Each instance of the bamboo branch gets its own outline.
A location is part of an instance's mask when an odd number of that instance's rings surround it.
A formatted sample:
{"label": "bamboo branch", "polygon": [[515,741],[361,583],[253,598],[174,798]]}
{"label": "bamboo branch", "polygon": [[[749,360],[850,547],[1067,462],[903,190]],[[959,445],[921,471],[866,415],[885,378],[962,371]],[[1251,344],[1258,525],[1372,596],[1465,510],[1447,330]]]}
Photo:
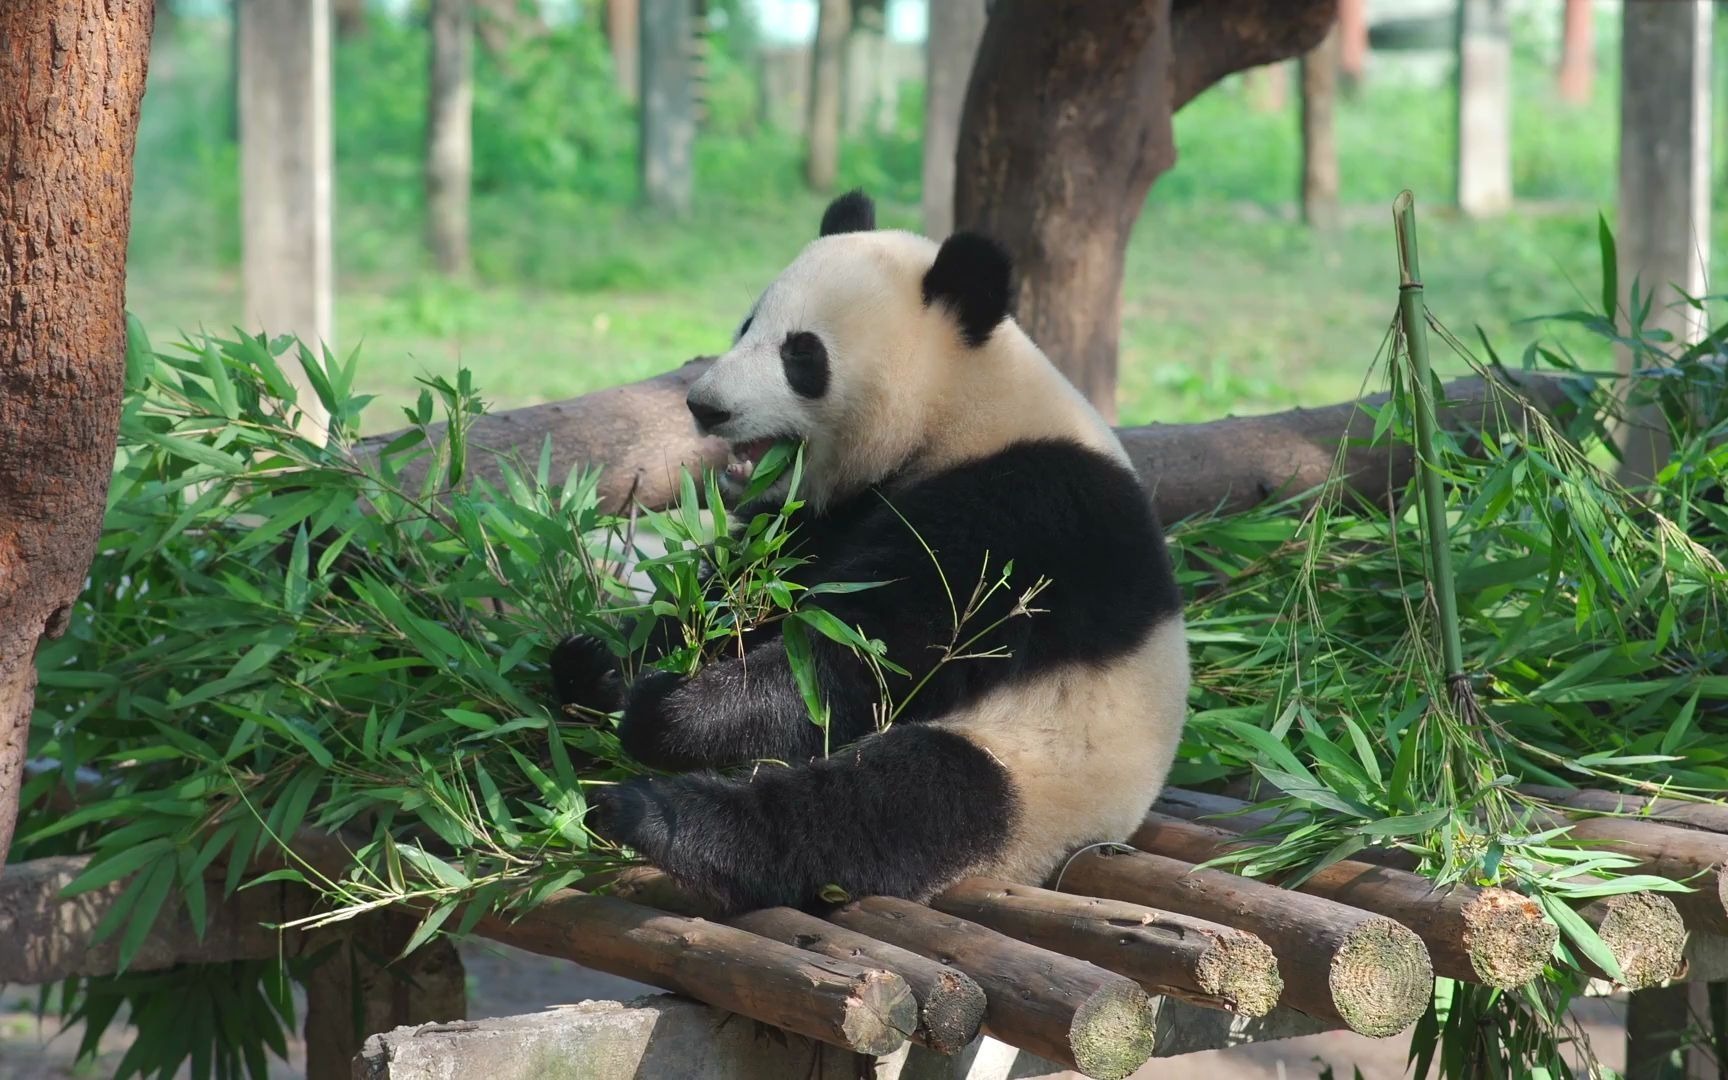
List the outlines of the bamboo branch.
{"label": "bamboo branch", "polygon": [[986,928],[905,900],[871,896],[848,905],[829,917],[839,925],[954,966],[975,980],[986,996],[985,1029],[997,1039],[1095,1078],[1126,1078],[1153,1054],[1156,1014],[1149,996],[1133,981],[1081,960],[1033,946]]}
{"label": "bamboo branch", "polygon": [[[1558,929],[1532,900],[1508,890],[1457,885],[1442,890],[1418,874],[1357,861],[1338,861],[1319,870],[1296,886],[1298,891],[1386,916],[1413,930],[1425,942],[1436,974],[1510,990],[1539,976],[1558,938]],[[1198,863],[1250,846],[1231,832],[1153,812],[1131,839],[1135,846],[1160,855]]]}
{"label": "bamboo branch", "polygon": [[1281,1004],[1320,1019],[1337,1021],[1362,1034],[1383,1038],[1404,1030],[1426,1010],[1433,988],[1433,969],[1422,939],[1395,921],[1334,902],[1219,871],[1197,869],[1190,863],[1142,852],[1089,852],[1080,854],[1068,864],[1061,883],[1063,891],[1123,900],[1212,920],[1256,934],[1276,953],[1286,983]]}
{"label": "bamboo branch", "polygon": [[936,909],[1046,949],[1085,960],[1135,980],[1150,993],[1178,997],[1197,1004],[1253,1016],[1263,1016],[1275,1007],[1284,987],[1273,952],[1253,934],[1199,919],[1114,900],[1075,896],[1022,885],[971,878],[950,888],[931,902]]}

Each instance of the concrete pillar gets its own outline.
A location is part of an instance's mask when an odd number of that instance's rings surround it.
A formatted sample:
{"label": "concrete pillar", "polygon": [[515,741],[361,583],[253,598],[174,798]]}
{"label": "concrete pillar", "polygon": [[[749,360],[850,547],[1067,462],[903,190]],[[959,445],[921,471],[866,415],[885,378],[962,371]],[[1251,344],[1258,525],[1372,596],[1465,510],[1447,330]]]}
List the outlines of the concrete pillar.
{"label": "concrete pillar", "polygon": [[[237,5],[243,277],[248,328],[300,337],[317,356],[322,345],[333,344],[332,185],[329,0],[242,0]],[[300,402],[310,421],[322,429],[328,418],[291,356],[283,365],[300,390]]]}
{"label": "concrete pillar", "polygon": [[[1697,341],[1706,330],[1701,313],[1683,303],[1676,287],[1695,297],[1705,294],[1710,230],[1711,92],[1712,4],[1707,0],[1670,0],[1660,3],[1627,3],[1623,8],[1618,220],[1617,239],[1623,311],[1629,309],[1629,291],[1636,276],[1642,289],[1655,293],[1646,329],[1666,329],[1682,344]],[[1654,412],[1645,411],[1622,430],[1623,477],[1634,484],[1649,479],[1670,450]],[[1629,373],[1636,358],[1623,351],[1620,367]]]}
{"label": "concrete pillar", "polygon": [[1470,217],[1487,217],[1505,213],[1513,202],[1511,107],[1512,92],[1511,45],[1507,0],[1460,0],[1458,11],[1456,93],[1457,101],[1457,142],[1456,197],[1459,208]]}

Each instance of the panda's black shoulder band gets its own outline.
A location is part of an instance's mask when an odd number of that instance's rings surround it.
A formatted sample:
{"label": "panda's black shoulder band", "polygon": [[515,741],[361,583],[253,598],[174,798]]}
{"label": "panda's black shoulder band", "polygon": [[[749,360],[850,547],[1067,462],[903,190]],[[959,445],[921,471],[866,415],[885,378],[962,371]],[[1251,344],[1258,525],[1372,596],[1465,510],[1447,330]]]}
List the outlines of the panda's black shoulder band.
{"label": "panda's black shoulder band", "polygon": [[942,302],[954,313],[964,339],[972,347],[981,346],[1010,312],[1012,293],[1012,265],[1009,256],[996,242],[980,234],[961,232],[950,236],[941,246],[934,263],[923,278],[922,293],[925,305]]}
{"label": "panda's black shoulder band", "polygon": [[873,201],[860,189],[855,189],[834,199],[825,211],[820,225],[819,236],[824,237],[837,234],[872,231],[875,226],[875,214]]}

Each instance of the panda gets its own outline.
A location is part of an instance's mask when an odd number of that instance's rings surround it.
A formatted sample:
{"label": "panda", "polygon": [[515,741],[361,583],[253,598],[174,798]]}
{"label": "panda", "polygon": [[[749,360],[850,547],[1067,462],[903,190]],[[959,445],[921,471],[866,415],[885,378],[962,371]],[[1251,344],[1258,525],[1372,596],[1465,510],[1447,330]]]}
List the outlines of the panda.
{"label": "panda", "polygon": [[[654,671],[627,688],[603,643],[573,636],[554,649],[550,669],[558,701],[621,713],[617,733],[628,755],[663,774],[596,789],[586,824],[596,836],[635,851],[720,913],[783,905],[818,911],[842,897],[882,894],[923,901],[967,875],[1043,884],[1078,847],[1127,839],[1164,785],[1184,724],[1190,675],[1179,591],[1156,513],[1113,431],[1010,317],[1011,261],[991,239],[961,231],[939,244],[913,233],[875,229],[873,202],[858,190],[831,202],[817,236],[759,297],[728,350],[689,388],[687,406],[698,429],[729,444],[728,483],[740,486],[776,441],[802,442],[805,456],[793,542],[804,563],[790,577],[808,588],[821,582],[886,583],[868,590],[825,592],[808,600],[882,644],[907,675],[888,674],[886,690],[902,711],[883,729],[879,675],[848,648],[809,633],[819,691],[830,713],[826,734],[811,721],[776,627],[754,634],[741,654],[711,662],[690,676]],[[941,663],[974,585],[1012,565],[1011,587],[993,591],[965,627],[991,629],[963,658]]]}

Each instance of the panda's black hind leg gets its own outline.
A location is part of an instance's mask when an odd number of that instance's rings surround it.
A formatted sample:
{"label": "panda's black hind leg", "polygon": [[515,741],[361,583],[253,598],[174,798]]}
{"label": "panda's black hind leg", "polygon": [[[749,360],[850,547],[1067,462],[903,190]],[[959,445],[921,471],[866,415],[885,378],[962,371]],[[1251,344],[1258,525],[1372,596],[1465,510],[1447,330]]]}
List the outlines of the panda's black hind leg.
{"label": "panda's black hind leg", "polygon": [[593,714],[610,714],[622,708],[625,700],[625,688],[618,662],[608,646],[599,638],[587,635],[571,635],[555,646],[550,655],[549,664],[554,701],[573,719],[597,721],[599,717]]}
{"label": "panda's black hind leg", "polygon": [[783,904],[815,911],[840,896],[889,895],[921,900],[1003,851],[1017,819],[1013,785],[1004,769],[989,754],[959,735],[930,726],[906,724],[860,741],[833,756],[800,767],[762,767],[737,781],[699,774],[640,780],[593,791],[588,827],[602,838],[634,849],[684,886],[729,913]]}

